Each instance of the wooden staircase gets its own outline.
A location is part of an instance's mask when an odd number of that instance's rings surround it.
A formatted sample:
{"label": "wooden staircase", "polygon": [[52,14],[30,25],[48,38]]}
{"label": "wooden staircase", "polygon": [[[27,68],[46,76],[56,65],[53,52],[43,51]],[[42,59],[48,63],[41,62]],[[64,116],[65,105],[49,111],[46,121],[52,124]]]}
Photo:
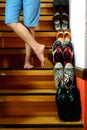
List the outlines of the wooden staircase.
{"label": "wooden staircase", "polygon": [[[74,130],[84,130],[84,126],[82,120],[73,122],[66,122],[62,121],[58,118],[58,114],[55,99],[56,90],[54,81],[53,72],[52,54],[51,49],[52,45],[55,40],[55,36],[56,32],[54,29],[52,21],[53,11],[53,0],[41,0],[41,9],[40,22],[39,26],[35,28],[36,34],[36,40],[43,44],[45,44],[46,47],[45,52],[45,68],[40,68],[40,64],[38,59],[33,52],[31,60],[32,64],[34,64],[35,68],[30,70],[24,70],[23,67],[25,53],[24,44],[22,40],[9,28],[4,24],[4,16],[5,0],[0,0],[0,130],[32,130]],[[21,13],[20,19],[22,22],[22,15]]]}

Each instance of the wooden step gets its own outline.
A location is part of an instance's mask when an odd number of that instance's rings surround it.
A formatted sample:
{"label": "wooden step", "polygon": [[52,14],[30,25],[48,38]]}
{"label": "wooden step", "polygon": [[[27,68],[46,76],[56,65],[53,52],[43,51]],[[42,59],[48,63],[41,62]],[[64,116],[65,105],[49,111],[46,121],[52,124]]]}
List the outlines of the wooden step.
{"label": "wooden step", "polygon": [[48,116],[46,115],[52,116],[57,115],[57,109],[55,99],[55,94],[49,93],[44,93],[44,96],[43,93],[36,93],[36,95],[32,93],[23,93],[25,94],[21,93],[20,94],[18,93],[9,93],[5,94],[4,92],[4,94],[2,93],[0,97],[0,116],[4,117],[11,116],[15,116],[17,117],[22,116],[20,117],[28,116],[26,117],[33,116]]}
{"label": "wooden step", "polygon": [[[52,21],[40,21],[38,26],[36,28],[35,26],[35,31],[42,31],[40,30],[46,31],[53,30],[54,32],[54,26]],[[0,29],[0,30],[7,31],[9,30],[10,32],[11,28],[10,28],[6,25],[5,24],[3,21],[0,21],[0,26],[1,24]]]}
{"label": "wooden step", "polygon": [[[0,55],[7,55],[11,54],[10,55],[14,54],[18,54],[16,55],[21,54],[25,54],[25,48],[0,48]],[[52,54],[52,47],[48,47],[46,48],[45,49],[45,53],[44,51],[45,55],[48,54]],[[35,53],[33,52],[32,52],[33,54]]]}
{"label": "wooden step", "polygon": [[[55,37],[56,36],[56,32],[54,31],[45,31],[41,30],[43,31],[36,31],[35,34],[36,32],[36,37]],[[2,31],[1,29],[0,33],[0,37],[19,37],[12,31]]]}
{"label": "wooden step", "polygon": [[[28,117],[2,117],[0,120],[0,128],[44,128],[42,129],[47,128],[51,129],[49,128],[55,128],[53,129],[57,128],[57,130],[74,130],[72,129],[77,130],[83,130],[83,125],[82,121],[70,122],[66,122],[62,121],[56,116],[32,116]],[[65,128],[67,129],[64,129]]]}
{"label": "wooden step", "polygon": [[[53,20],[53,16],[47,15],[40,15],[40,21],[52,21]],[[4,15],[1,15],[0,17],[0,21],[4,21]],[[20,21],[23,21],[23,17],[21,15],[19,18]]]}
{"label": "wooden step", "polygon": [[[49,2],[45,3],[47,2],[42,2],[40,5],[41,8],[53,8],[53,3]],[[0,0],[1,4],[0,2],[0,8],[5,8],[5,2],[1,2]]]}
{"label": "wooden step", "polygon": [[[51,46],[52,46],[54,41],[55,41],[55,37],[56,33],[54,29],[54,26],[52,21],[53,19],[53,0],[49,1],[45,0],[41,0],[41,11],[39,25],[35,28],[36,34],[36,40],[40,43],[45,45],[46,47]],[[14,32],[13,33],[11,29],[6,26],[8,25],[5,25],[4,20],[4,14],[2,10],[5,6],[5,1],[0,0],[2,1],[0,1],[1,2],[0,5],[1,12],[0,19],[0,26],[1,24],[0,31],[0,47],[14,47],[12,46],[19,47],[24,47],[24,43]],[[21,13],[20,19],[22,22],[23,18],[22,14]],[[13,40],[15,43],[16,44],[12,44]],[[43,40],[44,37],[44,42]]]}
{"label": "wooden step", "polygon": [[[55,87],[53,88],[44,88],[34,89],[36,88],[32,89],[34,88],[30,89],[32,88],[24,89],[26,88],[22,89],[16,89],[18,88],[14,89],[16,88],[12,89],[13,88],[7,89],[0,89],[0,96],[9,95],[48,95],[46,94],[51,95],[55,95],[56,93],[56,88]],[[0,101],[1,101],[1,100],[0,99]]]}
{"label": "wooden step", "polygon": [[[0,31],[0,46],[3,47],[24,47],[24,45],[25,45],[23,40],[22,40],[12,31]],[[54,31],[36,31],[35,33],[36,39],[39,43],[43,44],[47,47],[51,47],[56,39],[55,35],[56,37],[56,32]]]}
{"label": "wooden step", "polygon": [[[43,2],[45,3],[41,2],[40,7],[40,14],[43,15],[43,14],[48,15],[52,15],[53,13],[53,3],[51,2]],[[0,2],[0,14],[3,15],[5,14],[5,2]],[[21,14],[22,14],[22,13],[21,12]]]}
{"label": "wooden step", "polygon": [[[0,60],[1,58],[2,62],[0,62],[0,68],[23,68],[23,66],[25,58],[25,49],[23,48],[18,48],[20,49],[16,48],[2,48],[4,49],[0,48]],[[45,59],[45,67],[53,67],[52,55],[52,51],[51,48],[46,48],[45,51],[45,55],[44,53]],[[36,67],[40,67],[41,65],[40,66],[40,61],[39,60],[33,52],[32,51],[31,60],[31,64],[33,64],[35,68]],[[15,60],[14,58],[15,56]],[[18,62],[19,61],[21,62]]]}
{"label": "wooden step", "polygon": [[[41,0],[41,2],[53,2],[53,0]],[[6,2],[6,0],[0,0],[0,2]]]}
{"label": "wooden step", "polygon": [[[0,48],[7,48],[8,47],[9,48],[16,47],[14,48],[19,47],[17,48],[24,47],[25,46],[24,41],[21,39],[16,35],[14,34],[16,33],[10,32],[12,33],[8,32],[0,32]],[[41,34],[42,32],[38,34],[38,32],[35,33],[36,36],[37,34],[36,39],[40,44],[43,44],[47,47],[51,47],[56,39],[55,37],[56,33],[54,32],[43,32],[43,35]]]}
{"label": "wooden step", "polygon": [[0,89],[33,89],[44,88],[48,89],[49,88],[54,88],[55,85],[54,82],[53,69],[48,68],[42,69],[36,68],[36,71],[35,69],[31,70],[25,70],[9,69],[0,69]]}

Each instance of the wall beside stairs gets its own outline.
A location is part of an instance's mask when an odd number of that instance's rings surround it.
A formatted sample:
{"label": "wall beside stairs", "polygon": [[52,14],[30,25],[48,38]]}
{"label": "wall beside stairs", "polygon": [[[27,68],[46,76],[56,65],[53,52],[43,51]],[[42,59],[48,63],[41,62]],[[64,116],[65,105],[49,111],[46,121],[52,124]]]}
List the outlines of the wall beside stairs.
{"label": "wall beside stairs", "polygon": [[73,0],[70,0],[70,25],[72,37],[72,41],[74,45],[75,61],[75,66],[78,67],[83,68],[87,68],[87,64],[85,64],[86,57],[85,52],[85,45],[86,47],[85,38],[85,14],[86,16],[85,11],[85,0],[75,0],[77,1]]}
{"label": "wall beside stairs", "polygon": [[84,130],[87,130],[87,100],[86,102],[87,98],[87,6],[86,8],[87,4],[87,1],[85,0],[72,0],[68,1],[70,2],[70,24],[72,35],[72,41],[74,45],[75,61],[75,67],[79,69],[80,71],[77,77],[76,78],[77,85],[79,89],[81,94],[82,110],[82,118],[84,122]]}

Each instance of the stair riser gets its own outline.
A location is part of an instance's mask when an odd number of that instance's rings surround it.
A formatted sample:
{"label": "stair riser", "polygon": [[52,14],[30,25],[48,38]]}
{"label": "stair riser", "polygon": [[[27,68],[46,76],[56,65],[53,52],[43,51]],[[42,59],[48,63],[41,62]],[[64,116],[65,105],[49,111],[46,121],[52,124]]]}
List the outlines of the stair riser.
{"label": "stair riser", "polygon": [[40,116],[42,115],[53,116],[57,115],[57,111],[55,102],[8,102],[6,103],[2,103],[0,106],[0,113],[1,113],[0,115],[3,116]]}
{"label": "stair riser", "polygon": [[[17,47],[20,48],[20,47],[24,47],[25,44],[24,44],[24,41],[17,37],[15,39],[14,36],[13,37],[11,37],[10,36],[6,38],[6,37],[0,37],[0,46],[2,48],[4,47],[5,48],[9,47],[10,49],[11,47]],[[50,37],[50,35],[46,37],[44,37],[42,36],[42,37],[40,37],[38,36],[38,37],[36,37],[36,39],[39,43],[44,44],[47,47],[47,46],[49,47],[52,46],[55,40],[56,40],[55,37]],[[43,40],[43,39],[45,39]],[[14,43],[13,42],[14,41]],[[15,44],[14,44],[15,43]]]}
{"label": "stair riser", "polygon": [[[43,81],[38,81],[38,78],[40,78],[41,80],[41,77],[35,78],[37,77],[34,76],[28,77],[27,76],[23,77],[0,77],[0,89],[33,89],[44,88],[48,89],[46,88],[54,88],[54,81],[50,81],[52,79],[53,80],[50,76],[49,81],[46,81],[44,83],[43,77],[42,78]],[[32,80],[32,78],[36,79],[37,80]]]}
{"label": "stair riser", "polygon": [[[36,28],[35,26],[35,31],[42,30],[54,30],[54,25],[53,27],[52,21],[45,21],[41,20],[40,19],[39,24]],[[4,31],[5,30],[13,30],[10,28],[6,25],[5,25],[4,21],[0,21],[0,25],[1,23],[0,29]]]}
{"label": "stair riser", "polygon": [[[41,15],[44,14],[48,14],[52,15],[53,14],[53,10],[50,6],[49,10],[48,8],[41,8]],[[0,14],[5,14],[5,7],[1,7],[3,8],[0,8]]]}
{"label": "stair riser", "polygon": [[28,89],[33,88],[31,89],[42,88],[55,88],[54,78],[53,74],[53,70],[0,70],[0,89]]}
{"label": "stair riser", "polygon": [[[0,55],[0,58],[2,62],[0,62],[0,68],[23,68],[24,63],[25,59],[25,54],[22,54],[25,52],[20,52],[20,54],[9,54],[5,55],[7,54],[3,55],[4,54]],[[52,54],[47,54],[49,55],[45,54],[45,67],[53,67],[52,58]],[[41,66],[40,63],[39,59],[35,56],[37,55],[32,55],[31,60],[31,64],[35,66],[33,67],[40,67]],[[15,60],[14,58],[15,56]],[[21,62],[18,62],[19,61]]]}
{"label": "stair riser", "polygon": [[32,96],[1,96],[0,99],[0,115],[3,116],[30,116],[30,115],[32,116],[35,115],[33,116],[37,115],[41,116],[42,115],[57,115],[57,109],[55,101],[55,96],[37,96],[39,95],[35,96],[31,95]]}
{"label": "stair riser", "polygon": [[[18,37],[14,38],[14,36],[12,37],[7,37],[7,38],[3,36],[4,37],[0,37],[0,47],[3,48],[3,47],[6,48],[11,48],[12,47],[17,48],[24,47],[24,41],[23,41],[19,38]],[[36,40],[42,44],[43,44],[47,47],[48,47],[52,46],[55,40],[55,37],[49,37],[51,36],[46,37],[42,36],[44,37],[38,37],[40,36],[36,37]],[[14,44],[13,42],[14,40]],[[9,36],[10,36],[10,35],[9,34]]]}

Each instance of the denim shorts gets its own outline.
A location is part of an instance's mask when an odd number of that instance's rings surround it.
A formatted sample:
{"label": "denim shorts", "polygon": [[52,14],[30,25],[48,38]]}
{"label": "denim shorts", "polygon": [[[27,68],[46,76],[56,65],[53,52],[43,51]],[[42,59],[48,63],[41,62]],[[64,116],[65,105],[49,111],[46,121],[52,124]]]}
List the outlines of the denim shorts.
{"label": "denim shorts", "polygon": [[40,13],[40,0],[6,0],[5,15],[5,23],[8,24],[12,23],[17,22],[19,21],[19,17],[22,10],[23,10],[23,22],[25,26],[30,27],[34,27],[38,25]]}

